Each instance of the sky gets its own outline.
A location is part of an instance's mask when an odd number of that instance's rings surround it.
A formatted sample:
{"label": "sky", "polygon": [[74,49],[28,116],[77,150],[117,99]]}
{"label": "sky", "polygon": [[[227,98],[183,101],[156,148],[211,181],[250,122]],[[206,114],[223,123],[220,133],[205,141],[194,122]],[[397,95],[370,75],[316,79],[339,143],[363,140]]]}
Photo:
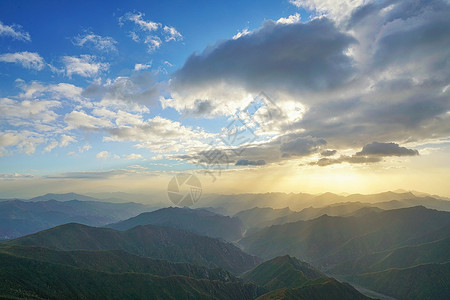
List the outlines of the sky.
{"label": "sky", "polygon": [[206,193],[321,192],[372,193],[400,189],[450,196],[450,34],[450,1],[291,0],[265,1],[36,1],[6,0],[0,2],[0,197],[30,197],[50,192],[132,192],[148,194],[165,191],[171,178],[178,173],[196,174]]}

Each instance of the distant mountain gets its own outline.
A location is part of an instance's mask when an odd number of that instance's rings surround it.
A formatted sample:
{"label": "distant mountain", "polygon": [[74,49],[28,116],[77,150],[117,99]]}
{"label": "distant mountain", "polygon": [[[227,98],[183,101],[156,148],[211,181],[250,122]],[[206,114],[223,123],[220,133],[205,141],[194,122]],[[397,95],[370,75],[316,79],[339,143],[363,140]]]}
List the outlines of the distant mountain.
{"label": "distant mountain", "polygon": [[421,264],[434,263],[443,263],[450,262],[450,228],[448,228],[448,237],[436,241],[410,246],[405,246],[391,250],[373,253],[341,263],[329,270],[330,273],[337,274],[357,274],[375,272],[393,268],[405,268]]}
{"label": "distant mountain", "polygon": [[450,262],[442,264],[425,264],[403,269],[389,269],[384,271],[373,273],[369,273],[358,275],[352,278],[355,281],[376,291],[379,291],[399,299],[450,299],[450,287],[449,283],[450,273]]}
{"label": "distant mountain", "polygon": [[241,221],[237,218],[220,215],[204,209],[195,209],[170,207],[161,209],[151,212],[143,213],[135,217],[113,224],[108,225],[107,227],[119,230],[127,230],[140,225],[158,225],[178,228],[198,234],[216,238],[220,238],[229,241],[235,241],[241,238],[244,230]]}
{"label": "distant mountain", "polygon": [[273,290],[283,288],[295,288],[306,284],[313,280],[326,277],[325,275],[312,267],[312,266],[293,257],[287,256],[281,256],[262,263],[253,269],[243,274],[241,278],[248,282],[251,282],[264,287],[269,290]]}
{"label": "distant mountain", "polygon": [[256,298],[258,300],[294,300],[303,299],[320,300],[324,299],[331,300],[340,300],[344,299],[363,300],[372,299],[363,295],[350,285],[346,283],[341,283],[334,279],[330,278],[325,280],[321,279],[301,287],[292,289],[290,288],[286,288],[273,291]]}
{"label": "distant mountain", "polygon": [[46,201],[50,200],[63,201],[77,200],[82,201],[99,201],[99,199],[92,197],[79,194],[75,193],[69,193],[61,194],[49,193],[47,194],[29,199],[29,201],[37,202],[38,201]]}
{"label": "distant mountain", "polygon": [[70,200],[64,201],[50,200],[32,201],[13,200],[0,202],[0,239],[10,239],[33,233],[59,225],[72,222],[82,223],[87,225],[96,226],[101,226],[134,216],[144,211],[154,210],[155,208],[141,204],[135,203],[113,203],[93,201]]}
{"label": "distant mountain", "polygon": [[[292,210],[297,211],[310,207],[318,208],[338,203],[354,202],[358,202],[370,204],[377,204],[381,202],[397,201],[401,204],[398,208],[410,207],[420,205],[434,209],[450,211],[450,202],[442,197],[423,196],[423,193],[418,196],[410,192],[385,192],[382,193],[366,195],[360,194],[352,194],[347,196],[328,193],[317,195],[302,193],[281,193],[249,194],[218,195],[212,194],[202,196],[201,206],[223,207],[227,209],[229,215],[233,215],[239,212],[257,207],[271,207],[276,209],[280,209],[288,207]],[[384,207],[373,205],[383,209],[391,209],[395,207]]]}
{"label": "distant mountain", "polygon": [[84,269],[62,264],[45,262],[38,260],[20,257],[5,253],[0,253],[0,293],[4,298],[37,299],[159,299],[163,300],[170,299],[255,299],[260,293],[255,285],[243,283],[239,281],[231,282],[225,282],[217,280],[201,279],[178,275],[165,277],[144,273],[117,273],[96,271],[89,269]]}
{"label": "distant mountain", "polygon": [[276,219],[290,215],[296,212],[291,210],[287,207],[282,209],[275,209],[270,207],[258,208],[260,207],[255,207],[250,209],[242,211],[233,216],[240,219],[243,223],[246,228],[260,228],[265,227],[265,225]]}
{"label": "distant mountain", "polygon": [[175,262],[187,262],[212,268],[221,267],[235,274],[239,274],[250,269],[260,262],[258,258],[248,255],[235,246],[212,238],[198,235],[182,230],[151,225],[136,227],[126,231],[119,231],[108,228],[98,228],[73,223],[63,225],[3,243],[7,245],[38,246],[58,250],[123,250],[136,255],[158,259],[163,259]]}
{"label": "distant mountain", "polygon": [[450,213],[427,209],[421,206],[409,208],[370,213],[361,217],[331,217],[325,215],[316,219],[291,223],[270,227],[245,237],[239,242],[248,252],[264,258],[269,258],[289,254],[311,263],[324,267],[330,267],[348,260],[357,258],[375,252],[391,250],[403,246],[420,244],[425,242],[426,235],[450,225]]}

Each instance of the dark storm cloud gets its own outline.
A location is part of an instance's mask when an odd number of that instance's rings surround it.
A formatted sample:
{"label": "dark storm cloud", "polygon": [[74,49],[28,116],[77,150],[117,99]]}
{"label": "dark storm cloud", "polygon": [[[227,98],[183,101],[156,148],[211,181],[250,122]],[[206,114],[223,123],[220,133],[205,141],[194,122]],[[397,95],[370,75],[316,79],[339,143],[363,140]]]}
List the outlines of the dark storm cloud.
{"label": "dark storm cloud", "polygon": [[252,161],[253,160],[241,159],[234,164],[237,166],[258,166],[265,165],[266,163],[264,160]]}
{"label": "dark storm cloud", "polygon": [[322,139],[315,139],[299,137],[283,144],[282,144],[280,149],[284,156],[307,156],[311,154],[316,153],[322,146],[326,145],[326,141]]}
{"label": "dark storm cloud", "polygon": [[250,90],[257,91],[270,88],[285,88],[295,90],[324,90],[343,84],[354,74],[351,59],[343,53],[355,40],[349,36],[338,31],[330,20],[323,18],[306,23],[284,24],[278,24],[272,21],[266,21],[261,28],[252,33],[236,39],[226,41],[207,49],[200,54],[194,54],[190,56],[182,68],[176,72],[173,78],[172,87],[176,90],[193,85],[200,85],[211,84],[218,81],[226,81],[232,84],[242,84]]}
{"label": "dark storm cloud", "polygon": [[419,151],[402,147],[395,143],[382,143],[374,142],[364,146],[362,150],[356,153],[356,156],[412,156],[419,155]]}

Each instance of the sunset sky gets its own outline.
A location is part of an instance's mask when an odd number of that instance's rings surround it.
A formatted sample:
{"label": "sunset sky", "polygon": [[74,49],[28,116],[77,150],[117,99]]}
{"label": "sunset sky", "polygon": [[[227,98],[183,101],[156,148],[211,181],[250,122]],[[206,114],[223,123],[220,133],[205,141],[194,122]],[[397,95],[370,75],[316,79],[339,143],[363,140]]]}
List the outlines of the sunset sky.
{"label": "sunset sky", "polygon": [[196,173],[206,193],[299,192],[319,193],[326,192],[371,193],[397,189],[414,190],[450,197],[450,3],[446,1],[283,0],[275,1],[37,1],[6,0],[0,2],[0,197],[29,197],[51,192],[122,192],[151,193],[165,191],[171,177],[180,172]]}

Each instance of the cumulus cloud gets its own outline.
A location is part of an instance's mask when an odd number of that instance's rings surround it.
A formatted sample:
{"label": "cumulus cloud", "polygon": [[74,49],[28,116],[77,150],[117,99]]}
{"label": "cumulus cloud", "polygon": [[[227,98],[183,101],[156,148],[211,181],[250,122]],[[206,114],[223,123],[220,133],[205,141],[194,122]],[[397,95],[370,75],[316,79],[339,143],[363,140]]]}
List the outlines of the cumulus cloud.
{"label": "cumulus cloud", "polygon": [[97,152],[96,158],[99,159],[105,159],[109,158],[111,154],[107,151],[102,151],[98,153]]}
{"label": "cumulus cloud", "polygon": [[84,77],[93,77],[97,75],[101,72],[106,70],[109,68],[109,64],[96,61],[96,57],[91,55],[80,55],[79,57],[71,56],[63,56],[62,60],[65,66],[65,71],[66,75],[70,77],[74,74]]}
{"label": "cumulus cloud", "polygon": [[[398,144],[413,143],[417,144],[450,137],[450,68],[447,61],[450,56],[450,18],[450,4],[446,1],[345,1],[341,2],[306,0],[291,3],[324,15],[304,23],[289,22],[285,17],[281,22],[267,21],[258,29],[208,47],[203,52],[192,54],[178,71],[174,73],[170,86],[172,96],[162,101],[163,107],[173,107],[179,111],[199,116],[220,116],[238,115],[261,90],[268,93],[282,112],[270,119],[275,137],[292,132],[302,132],[301,138],[310,137],[309,143],[296,142],[292,138],[277,148],[270,143],[261,144],[260,148],[250,146],[246,148],[255,155],[248,160],[264,159],[268,163],[283,159],[307,156],[321,152],[332,157],[338,152],[324,152],[323,148],[357,151],[375,140],[383,144],[395,143],[399,148]],[[338,158],[324,157],[321,163],[377,163],[389,152],[379,154],[343,156]],[[404,152],[398,149],[391,149],[391,154],[398,152],[416,155],[414,150]],[[280,153],[286,157],[279,158]]]}
{"label": "cumulus cloud", "polygon": [[159,96],[160,88],[160,84],[156,82],[151,73],[147,72],[142,72],[144,73],[135,74],[130,77],[118,77],[113,80],[110,80],[102,84],[98,82],[92,84],[83,90],[82,95],[89,98],[100,100],[100,105],[107,107],[112,107],[118,109],[125,109],[129,111],[149,112],[147,106],[151,106],[155,104]]}
{"label": "cumulus cloud", "polygon": [[139,64],[135,64],[134,69],[136,71],[145,70],[151,68],[152,64],[153,63],[143,64],[137,63]]}
{"label": "cumulus cloud", "polygon": [[182,35],[173,27],[171,26],[167,26],[166,24],[163,29],[166,34],[166,36],[165,41],[168,42],[174,40],[172,41],[177,41],[182,39]]}
{"label": "cumulus cloud", "polygon": [[10,37],[10,38],[18,40],[30,42],[31,38],[29,33],[24,31],[22,27],[22,26],[14,24],[13,25],[9,25],[3,24],[0,20],[0,36]]}
{"label": "cumulus cloud", "polygon": [[38,53],[30,52],[24,51],[26,52],[9,53],[1,54],[0,57],[0,62],[17,63],[21,65],[25,68],[37,70],[42,70],[45,66],[44,60]]}
{"label": "cumulus cloud", "polygon": [[326,150],[320,153],[322,156],[326,156],[326,157],[335,155],[337,152],[337,150]]}
{"label": "cumulus cloud", "polygon": [[364,146],[362,150],[356,153],[357,156],[412,156],[419,155],[419,151],[402,147],[395,143],[382,143],[374,142]]}
{"label": "cumulus cloud", "polygon": [[117,41],[112,38],[107,36],[103,37],[104,36],[97,35],[91,32],[88,32],[83,35],[79,35],[75,37],[73,41],[74,45],[82,47],[85,46],[89,46],[101,51],[108,52],[113,52],[117,51],[117,46],[116,48]]}
{"label": "cumulus cloud", "polygon": [[381,161],[383,160],[379,157],[375,157],[355,156],[339,156],[341,157],[335,159],[329,158],[322,158],[315,162],[310,163],[310,165],[317,165],[322,167],[331,165],[344,163],[355,164],[367,164],[376,163]]}
{"label": "cumulus cloud", "polygon": [[133,154],[125,155],[124,158],[128,160],[132,160],[143,159],[143,156],[141,154],[131,153]]}
{"label": "cumulus cloud", "polygon": [[68,130],[73,129],[96,130],[106,127],[111,127],[112,123],[108,120],[100,118],[97,118],[88,114],[81,110],[82,111],[73,111],[65,115],[64,120],[67,124],[66,130],[67,128]]}
{"label": "cumulus cloud", "polygon": [[346,34],[338,31],[328,19],[319,19],[306,23],[295,23],[289,24],[266,21],[262,27],[244,36],[226,41],[206,49],[200,54],[194,54],[189,57],[182,68],[175,73],[171,83],[172,99],[167,104],[181,111],[186,108],[191,109],[199,99],[203,101],[208,100],[223,114],[230,110],[233,115],[233,106],[246,105],[251,96],[263,90],[278,99],[285,98],[287,92],[299,96],[303,99],[310,99],[306,96],[319,91],[328,91],[349,81],[355,73],[351,58],[344,53],[356,40]]}

